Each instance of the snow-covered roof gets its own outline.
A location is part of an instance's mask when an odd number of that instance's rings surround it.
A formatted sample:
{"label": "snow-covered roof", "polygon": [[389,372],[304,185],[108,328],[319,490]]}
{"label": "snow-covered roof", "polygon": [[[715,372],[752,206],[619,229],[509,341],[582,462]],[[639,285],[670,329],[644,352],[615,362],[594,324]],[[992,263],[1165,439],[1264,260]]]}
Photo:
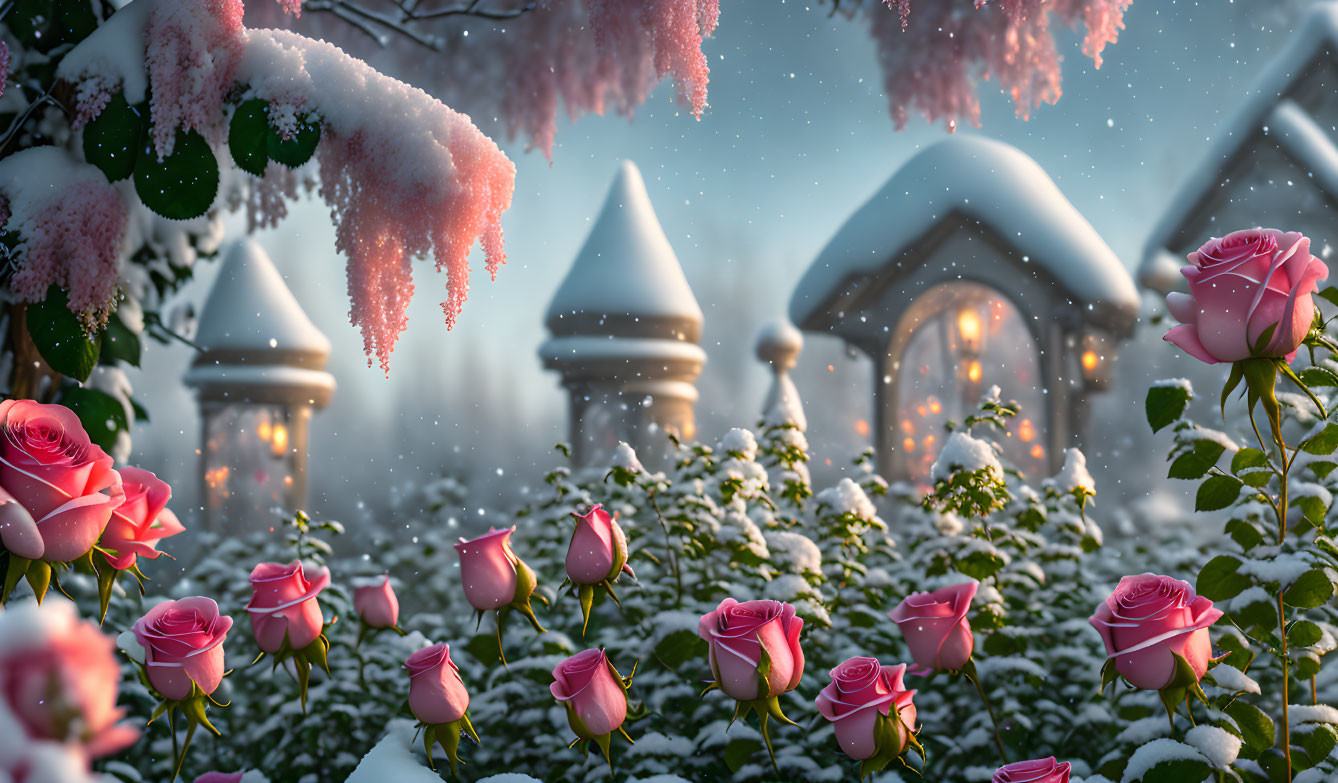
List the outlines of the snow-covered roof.
{"label": "snow-covered roof", "polygon": [[[568,319],[575,315],[670,319],[700,325],[703,315],[652,207],[641,173],[632,161],[623,161],[610,189],[602,210],[567,275],[549,305],[545,322],[554,334],[591,333],[591,328],[579,327],[574,331]],[[606,334],[610,329],[600,329],[593,333]]]}
{"label": "snow-covered roof", "polygon": [[916,243],[933,227],[955,216],[977,222],[1047,271],[1075,300],[1090,306],[1088,316],[1110,321],[1123,330],[1136,318],[1139,300],[1132,278],[1112,250],[1033,159],[1011,145],[979,136],[957,135],[932,146],[912,158],[839,229],[801,279],[790,302],[791,321],[805,329],[822,328],[828,303],[851,287],[861,286],[887,267],[879,277],[883,283],[919,268],[919,263],[904,264],[900,271],[892,272],[890,265],[916,255]]}
{"label": "snow-covered roof", "polygon": [[[1170,249],[1188,239],[1196,242],[1210,237],[1184,237],[1185,233],[1194,229],[1200,215],[1207,209],[1232,171],[1263,139],[1273,144],[1307,174],[1314,184],[1331,198],[1338,201],[1338,147],[1331,123],[1319,123],[1306,108],[1289,96],[1315,72],[1313,67],[1318,60],[1338,64],[1338,2],[1321,2],[1311,7],[1293,37],[1241,98],[1234,114],[1220,125],[1205,156],[1170,201],[1167,210],[1149,236],[1138,272],[1140,284],[1164,292],[1179,283],[1180,276],[1167,273],[1185,262],[1183,255]],[[1332,82],[1320,74],[1315,96],[1321,100],[1333,93]],[[1220,235],[1245,226],[1223,226],[1215,232]]]}
{"label": "snow-covered roof", "polygon": [[310,320],[261,246],[252,239],[243,239],[234,244],[228,252],[203,308],[195,341],[207,351],[264,352],[300,352],[328,358],[331,348],[331,342]]}
{"label": "snow-covered roof", "polygon": [[209,399],[327,405],[336,386],[333,377],[323,369],[331,351],[330,340],[310,321],[264,250],[253,240],[243,239],[230,248],[204,305],[195,340],[202,349],[183,379]]}

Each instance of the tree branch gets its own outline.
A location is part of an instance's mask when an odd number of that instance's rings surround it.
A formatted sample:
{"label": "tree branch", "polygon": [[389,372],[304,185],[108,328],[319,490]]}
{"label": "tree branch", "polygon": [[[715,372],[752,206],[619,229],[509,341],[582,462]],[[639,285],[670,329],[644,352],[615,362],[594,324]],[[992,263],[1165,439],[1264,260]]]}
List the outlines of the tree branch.
{"label": "tree branch", "polygon": [[350,0],[307,0],[303,7],[303,11],[331,13],[370,37],[383,47],[389,46],[391,37],[402,37],[433,51],[443,51],[443,42],[439,37],[427,34],[418,29],[417,23],[456,16],[495,20],[515,19],[535,9],[535,2],[531,1],[522,7],[508,10],[494,10],[484,5],[484,0],[469,0],[468,4],[423,11],[418,10],[419,0],[395,0],[398,15],[374,11]]}

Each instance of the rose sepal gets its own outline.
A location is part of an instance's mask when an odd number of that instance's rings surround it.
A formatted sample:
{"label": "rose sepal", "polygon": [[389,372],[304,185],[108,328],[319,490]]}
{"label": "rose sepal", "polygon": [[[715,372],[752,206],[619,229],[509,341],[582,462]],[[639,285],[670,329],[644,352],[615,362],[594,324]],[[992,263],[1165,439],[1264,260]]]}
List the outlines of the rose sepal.
{"label": "rose sepal", "polygon": [[859,774],[861,781],[869,776],[882,770],[894,760],[898,760],[909,769],[919,774],[921,772],[905,762],[904,755],[908,748],[914,748],[922,759],[922,768],[927,760],[926,752],[913,731],[907,731],[907,740],[903,745],[897,727],[901,722],[900,712],[894,702],[888,714],[884,715],[879,711],[875,719],[874,735],[877,750],[873,756],[860,762]]}
{"label": "rose sepal", "polygon": [[[504,625],[510,611],[514,609],[523,615],[537,632],[546,634],[546,629],[539,623],[531,605],[531,598],[536,595],[547,606],[547,600],[542,593],[536,594],[537,576],[531,567],[523,561],[513,555],[510,560],[516,572],[516,589],[512,601],[496,610],[495,615],[495,622],[499,656],[504,665],[507,665],[502,642]],[[481,622],[483,611],[479,610],[477,619]]]}
{"label": "rose sepal", "polygon": [[380,631],[389,630],[394,632],[401,637],[407,636],[407,632],[398,626],[380,627],[375,628],[367,624],[365,620],[359,618],[359,632],[355,644],[355,648],[360,647],[363,641],[369,636],[373,636]]}
{"label": "rose sepal", "polygon": [[[611,752],[611,742],[614,732],[597,735],[592,732],[581,719],[570,702],[564,702],[569,726],[577,738],[569,744],[569,748],[581,743],[583,755],[589,756],[589,743],[593,741],[600,749],[612,772],[614,768]],[[636,743],[620,725],[615,732],[620,734],[632,744]],[[630,681],[630,676],[626,681],[618,677],[620,682]]]}
{"label": "rose sepal", "polygon": [[[272,656],[272,671],[276,670],[280,664],[292,659],[294,666],[294,674],[299,686],[299,693],[302,712],[306,715],[306,705],[309,686],[310,672],[313,666],[318,666],[329,675],[328,654],[330,643],[325,631],[336,622],[337,618],[325,624],[320,635],[304,648],[297,650],[292,648],[287,630],[279,649]],[[251,666],[257,663],[267,654],[263,651],[253,660]]]}
{"label": "rose sepal", "polygon": [[1202,689],[1200,679],[1186,658],[1173,651],[1174,669],[1170,682],[1158,692],[1170,720],[1174,725],[1174,717],[1181,703],[1185,703],[1191,695],[1204,704],[1208,704],[1207,696]]}
{"label": "rose sepal", "polygon": [[[217,737],[222,737],[221,732],[208,720],[207,711],[209,703],[222,709],[229,704],[218,702],[192,682],[192,691],[185,699],[175,700],[161,699],[145,725],[150,725],[159,718],[166,715],[177,761],[171,781],[175,781],[179,776],[194,735],[199,726],[203,726]],[[180,712],[187,722],[185,738],[178,748],[176,725],[176,712]],[[138,667],[141,681],[153,694],[158,695],[149,683],[147,671],[142,663]]]}
{"label": "rose sepal", "polygon": [[423,731],[424,747],[429,768],[436,772],[432,754],[433,745],[440,745],[446,754],[450,764],[452,775],[458,775],[458,767],[465,764],[459,757],[458,751],[462,730],[468,733],[477,745],[482,743],[470,720],[467,711],[458,719],[447,723],[435,724],[417,723],[416,727]]}

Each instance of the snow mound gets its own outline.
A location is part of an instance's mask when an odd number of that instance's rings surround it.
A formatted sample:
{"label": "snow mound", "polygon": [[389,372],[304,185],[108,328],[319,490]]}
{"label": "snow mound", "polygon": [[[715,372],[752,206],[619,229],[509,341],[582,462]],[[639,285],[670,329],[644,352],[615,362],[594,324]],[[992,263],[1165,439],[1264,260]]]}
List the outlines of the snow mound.
{"label": "snow mound", "polygon": [[[390,780],[399,783],[440,783],[441,777],[425,766],[414,753],[414,723],[406,718],[390,722],[386,736],[369,751],[347,779],[345,783],[385,783]],[[528,780],[526,776],[517,777]]]}
{"label": "snow mound", "polygon": [[931,479],[935,482],[949,479],[954,472],[961,471],[972,472],[984,469],[1001,479],[1004,475],[1002,466],[989,442],[975,438],[964,432],[957,431],[951,434],[931,468]]}

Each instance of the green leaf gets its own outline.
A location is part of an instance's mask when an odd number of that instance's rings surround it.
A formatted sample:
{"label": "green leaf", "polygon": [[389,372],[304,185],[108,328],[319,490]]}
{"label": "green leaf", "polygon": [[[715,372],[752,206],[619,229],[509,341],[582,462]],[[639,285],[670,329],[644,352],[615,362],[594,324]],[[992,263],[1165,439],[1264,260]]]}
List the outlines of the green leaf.
{"label": "green leaf", "polygon": [[1233,473],[1238,473],[1245,469],[1266,467],[1268,463],[1267,455],[1258,448],[1247,447],[1238,450],[1232,458],[1231,469]]}
{"label": "green leaf", "polygon": [[1287,635],[1289,643],[1296,647],[1308,647],[1322,640],[1323,634],[1319,626],[1313,622],[1306,620],[1300,620],[1292,625]]}
{"label": "green leaf", "polygon": [[1212,773],[1212,769],[1208,762],[1192,759],[1179,759],[1159,763],[1146,772],[1141,779],[1142,783],[1188,783],[1192,781],[1203,781]]}
{"label": "green leaf", "polygon": [[100,337],[96,335],[90,339],[76,315],[69,310],[67,294],[57,286],[50,286],[45,299],[28,307],[26,315],[27,330],[42,357],[56,372],[81,382],[87,380],[96,365],[100,351]]}
{"label": "green leaf", "polygon": [[219,185],[219,167],[212,150],[206,140],[195,130],[177,132],[173,154],[160,161],[154,151],[152,137],[147,134],[135,164],[134,179],[136,190],[142,202],[157,214],[170,219],[185,220],[201,216],[207,212],[217,196]]}
{"label": "green leaf", "polygon": [[1299,764],[1295,765],[1297,772],[1314,766],[1328,757],[1338,743],[1338,735],[1330,724],[1322,724],[1304,725],[1293,733],[1291,738],[1294,746],[1298,746],[1305,751],[1308,763]]}
{"label": "green leaf", "polygon": [[1284,602],[1292,606],[1302,608],[1314,608],[1322,605],[1329,600],[1333,593],[1333,585],[1326,573],[1320,569],[1316,568],[1305,572],[1284,592],[1283,597]]}
{"label": "green leaf", "polygon": [[63,390],[60,400],[61,404],[71,409],[79,418],[92,441],[105,450],[110,450],[115,444],[119,432],[129,430],[129,422],[120,401],[110,395],[94,389],[70,386]]}
{"label": "green leaf", "polygon": [[268,102],[263,99],[256,98],[247,101],[238,106],[230,121],[228,140],[229,149],[235,164],[241,169],[257,177],[263,176],[269,159],[267,148],[270,133],[267,121]]}
{"label": "green leaf", "polygon": [[1275,739],[1275,727],[1271,718],[1257,707],[1240,699],[1236,699],[1223,710],[1231,717],[1240,731],[1243,742],[1241,755],[1248,759],[1257,759],[1260,753],[1273,746]]}
{"label": "green leaf", "polygon": [[747,763],[756,752],[762,748],[762,743],[756,739],[748,738],[737,738],[729,741],[725,749],[725,762],[732,772],[736,772]]}
{"label": "green leaf", "polygon": [[108,359],[119,360],[136,367],[140,366],[141,348],[140,337],[126,327],[119,317],[113,315],[109,320],[102,337],[102,352],[101,357],[104,361]]}
{"label": "green leaf", "polygon": [[271,128],[267,141],[267,152],[269,157],[291,168],[296,168],[306,163],[311,157],[320,141],[322,130],[319,120],[312,117],[298,121],[296,133],[285,141],[277,130]]}
{"label": "green leaf", "polygon": [[1245,520],[1233,519],[1226,523],[1225,530],[1242,549],[1247,552],[1263,541],[1264,536],[1253,524]]}
{"label": "green leaf", "polygon": [[977,550],[962,558],[956,559],[952,566],[960,573],[977,580],[984,580],[996,574],[1005,564],[1002,558],[995,553]]}
{"label": "green leaf", "polygon": [[1338,424],[1329,422],[1321,432],[1301,443],[1300,448],[1307,453],[1317,455],[1330,455],[1338,448]]}
{"label": "green leaf", "polygon": [[1333,304],[1338,305],[1338,286],[1328,286],[1317,292],[1318,296]]}
{"label": "green leaf", "polygon": [[1145,408],[1147,419],[1154,432],[1158,431],[1180,418],[1192,396],[1188,388],[1180,385],[1168,385],[1164,386],[1154,386],[1149,389],[1145,403]]}
{"label": "green leaf", "polygon": [[1312,366],[1303,369],[1298,374],[1299,379],[1309,387],[1331,387],[1338,386],[1338,375],[1326,367]]}
{"label": "green leaf", "polygon": [[1196,586],[1197,593],[1213,601],[1220,601],[1232,598],[1250,586],[1250,580],[1245,576],[1237,572],[1242,562],[1234,556],[1225,554],[1215,557],[1202,567],[1198,576]]}
{"label": "green leaf", "polygon": [[1225,450],[1225,446],[1217,441],[1202,438],[1194,440],[1191,448],[1181,453],[1171,464],[1168,474],[1168,478],[1179,479],[1197,479],[1202,477],[1215,465]]}
{"label": "green leaf", "polygon": [[88,123],[83,132],[82,145],[85,160],[99,168],[113,182],[130,177],[134,170],[144,123],[140,110],[128,104],[122,93],[117,93],[96,117]]}
{"label": "green leaf", "polygon": [[130,401],[136,421],[149,422],[150,420],[150,416],[148,410],[131,397]]}
{"label": "green leaf", "polygon": [[473,636],[465,646],[466,650],[477,660],[487,666],[492,666],[496,664],[501,656],[496,636],[491,633],[481,633]]}
{"label": "green leaf", "polygon": [[1242,482],[1233,476],[1223,475],[1215,475],[1208,478],[1199,488],[1196,494],[1195,511],[1212,511],[1229,507],[1239,496]]}

